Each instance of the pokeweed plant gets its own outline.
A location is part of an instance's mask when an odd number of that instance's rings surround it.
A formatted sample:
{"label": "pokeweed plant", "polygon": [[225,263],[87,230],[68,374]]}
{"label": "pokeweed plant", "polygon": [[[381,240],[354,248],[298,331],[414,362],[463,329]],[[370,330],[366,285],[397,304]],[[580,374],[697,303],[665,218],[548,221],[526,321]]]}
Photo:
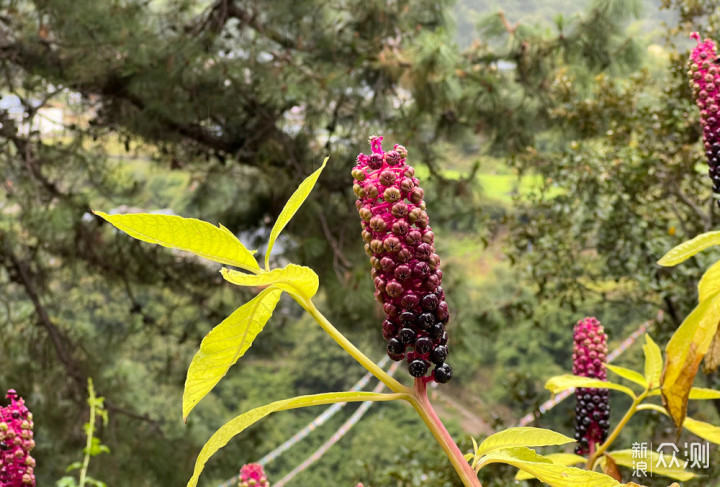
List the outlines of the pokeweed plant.
{"label": "pokeweed plant", "polygon": [[[612,477],[593,470],[598,464],[607,465],[611,454],[616,464],[623,465],[623,452],[605,453],[635,411],[642,409],[666,410],[660,405],[641,404],[647,397],[661,393],[671,398],[677,393],[672,384],[689,377],[682,368],[688,355],[687,329],[698,326],[700,314],[691,314],[668,346],[666,370],[661,380],[662,360],[659,348],[647,337],[645,375],[618,367],[607,368],[644,388],[638,395],[628,387],[594,378],[570,375],[552,378],[546,386],[555,393],[571,387],[612,389],[631,395],[634,403],[618,425],[587,459],[567,452],[541,456],[532,447],[572,444],[575,440],[555,431],[529,427],[511,428],[489,436],[464,456],[429,403],[426,391],[428,381],[447,382],[453,373],[448,363],[447,330],[449,315],[441,283],[442,275],[422,191],[412,168],[406,162],[407,150],[400,145],[388,152],[382,150],[380,137],[372,137],[370,155],[360,154],[352,171],[357,202],[378,299],[387,315],[382,327],[390,358],[406,361],[415,386],[406,386],[386,373],[340,333],[312,302],[319,288],[319,278],[311,268],[291,263],[281,268],[270,268],[270,255],[277,238],[311,192],[328,160],[299,185],[281,212],[270,233],[263,267],[229,229],[202,221],[174,215],[94,213],[131,236],[143,241],[188,252],[237,269],[223,268],[220,273],[229,283],[261,290],[256,297],[241,306],[205,336],[188,369],[182,401],[182,412],[185,422],[194,407],[204,398],[246,352],[269,320],[283,292],[289,295],[350,355],[390,389],[390,393],[348,391],[299,396],[267,404],[239,415],[215,432],[200,451],[188,487],[194,487],[208,459],[243,430],[272,413],[304,407],[342,402],[405,400],[414,408],[444,451],[465,486],[481,487],[476,473],[491,462],[515,465],[523,474],[558,487],[580,485],[599,486],[636,485],[622,484]],[[702,437],[718,442],[716,427],[687,418],[683,426]],[[691,388],[692,379],[687,386],[690,399],[720,398],[720,392]],[[667,406],[667,412],[675,418],[676,407]],[[586,462],[585,469],[571,466],[579,461]],[[716,328],[720,313],[714,306]],[[693,475],[687,472],[671,472],[676,475]],[[713,296],[720,301],[720,288]],[[701,322],[710,328],[709,318]],[[699,312],[705,315],[707,304]]]}

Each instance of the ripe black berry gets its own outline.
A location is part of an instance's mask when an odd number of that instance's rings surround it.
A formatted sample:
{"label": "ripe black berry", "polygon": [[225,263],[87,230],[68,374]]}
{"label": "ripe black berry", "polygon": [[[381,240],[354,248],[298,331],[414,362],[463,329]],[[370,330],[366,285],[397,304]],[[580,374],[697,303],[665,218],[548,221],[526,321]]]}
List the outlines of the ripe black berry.
{"label": "ripe black berry", "polygon": [[416,340],[414,347],[415,351],[421,354],[425,354],[430,352],[433,344],[431,339],[428,337],[421,337]]}
{"label": "ripe black berry", "polygon": [[399,355],[404,353],[405,349],[405,345],[395,338],[391,338],[387,343],[387,350],[389,354],[395,355]]}
{"label": "ripe black berry", "polygon": [[436,367],[434,371],[434,375],[436,382],[441,383],[446,383],[452,378],[453,374],[452,367],[451,369],[450,365],[445,363]]}
{"label": "ripe black berry", "polygon": [[447,359],[448,353],[448,348],[443,345],[439,345],[434,348],[430,354],[430,360],[434,363],[440,365]]}
{"label": "ripe black berry", "polygon": [[417,359],[419,360],[414,360],[409,364],[408,369],[409,373],[414,377],[421,377],[425,375],[427,371],[428,367],[424,360]]}
{"label": "ripe black berry", "polygon": [[410,328],[403,328],[398,332],[398,337],[401,342],[405,344],[409,344],[413,342],[416,337],[416,333]]}

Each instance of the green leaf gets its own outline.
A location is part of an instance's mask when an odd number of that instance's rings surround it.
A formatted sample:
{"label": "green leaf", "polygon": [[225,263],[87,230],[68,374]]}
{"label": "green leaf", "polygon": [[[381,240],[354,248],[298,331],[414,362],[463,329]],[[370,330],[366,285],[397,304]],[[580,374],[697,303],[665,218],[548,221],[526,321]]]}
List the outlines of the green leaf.
{"label": "green leaf", "polygon": [[567,374],[550,378],[545,384],[545,388],[549,390],[554,394],[558,393],[571,388],[583,387],[584,388],[604,388],[616,390],[623,392],[634,399],[636,397],[633,391],[628,387],[606,381]]}
{"label": "green leaf", "polygon": [[[619,465],[630,468],[635,468],[637,461],[646,461],[648,465],[648,471],[651,470],[653,475],[658,474],[681,481],[685,481],[694,478],[696,474],[677,467],[669,467],[671,460],[670,456],[666,455],[662,455],[658,452],[651,450],[646,450],[646,457],[638,457],[639,452],[629,449],[610,452],[609,453],[617,465]],[[669,466],[665,467],[657,462],[663,463]],[[682,460],[678,459],[682,465]]]}
{"label": "green leaf", "polygon": [[607,369],[620,376],[645,388],[648,386],[647,382],[643,376],[643,375],[633,370],[623,367],[606,364]]}
{"label": "green leaf", "polygon": [[354,392],[338,392],[296,397],[271,403],[251,410],[236,417],[224,425],[213,434],[203,447],[197,458],[192,478],[188,482],[187,487],[195,487],[207,461],[212,455],[227,444],[231,439],[256,422],[274,412],[312,406],[342,402],[377,401],[388,401],[398,399],[403,395],[353,391]]}
{"label": "green leaf", "polygon": [[290,198],[278,217],[271,231],[265,257],[265,268],[269,271],[269,258],[273,247],[276,240],[282,231],[295,214],[312,190],[315,184],[326,164],[329,158],[326,156],[320,168],[313,173],[304,180]]}
{"label": "green leaf", "polygon": [[673,248],[662,257],[657,264],[668,267],[676,265],[691,257],[701,251],[715,245],[720,244],[720,231],[715,231],[702,234]]}
{"label": "green leaf", "polygon": [[200,348],[193,358],[188,371],[183,396],[183,418],[185,422],[190,412],[195,406],[220,380],[234,363],[248,350],[256,336],[260,333],[272,314],[276,305],[280,298],[282,291],[274,288],[268,288],[253,299],[239,308],[213,329],[203,338]]}
{"label": "green leaf", "polygon": [[234,234],[221,225],[217,227],[205,221],[177,216],[137,213],[139,214],[110,215],[98,211],[93,212],[132,237],[147,242],[190,252],[213,261],[242,268],[251,271],[259,271],[259,267],[253,255],[255,251],[248,251]]}
{"label": "green leaf", "polygon": [[539,455],[531,449],[523,447],[494,451],[484,457],[480,467],[493,463],[506,463],[518,468],[553,487],[573,487],[577,486],[592,487],[610,487],[622,485],[615,480],[608,476],[598,472],[590,471],[554,463],[547,458]]}
{"label": "green leaf", "polygon": [[[545,458],[550,460],[555,464],[569,466],[580,464],[585,464],[588,460],[584,457],[571,453],[554,453],[543,456]],[[519,470],[515,477],[515,480],[528,480],[536,477],[525,471]]]}
{"label": "green leaf", "polygon": [[688,396],[701,360],[707,352],[716,333],[720,319],[720,293],[716,293],[699,304],[684,321],[672,336],[666,348],[666,358],[667,362],[662,379],[662,388],[663,402],[678,428],[682,425],[687,409]]}
{"label": "green leaf", "polygon": [[317,275],[313,270],[308,267],[289,264],[288,266],[259,274],[249,274],[233,270],[223,268],[221,271],[223,278],[232,283],[241,286],[265,287],[271,285],[284,290],[292,294],[299,295],[308,299],[312,298],[317,292],[319,285],[319,280]]}
{"label": "green leaf", "polygon": [[523,446],[528,447],[554,445],[560,445],[574,442],[575,440],[564,435],[550,430],[532,427],[517,427],[504,430],[491,435],[481,442],[475,453],[476,457],[480,457],[494,450]]}
{"label": "green leaf", "polygon": [[[720,444],[720,427],[688,417],[686,417],[682,426],[689,431],[699,437],[715,444]],[[660,412],[665,415],[670,416],[665,407],[654,404],[642,404],[636,409],[641,410],[652,410]]]}
{"label": "green leaf", "polygon": [[651,388],[657,387],[661,385],[660,379],[662,374],[663,364],[662,354],[659,347],[647,333],[645,336],[645,344],[643,345],[643,349],[645,357],[645,367],[644,369],[645,379]]}
{"label": "green leaf", "polygon": [[720,261],[717,261],[705,272],[698,284],[698,299],[700,303],[716,292],[720,291]]}

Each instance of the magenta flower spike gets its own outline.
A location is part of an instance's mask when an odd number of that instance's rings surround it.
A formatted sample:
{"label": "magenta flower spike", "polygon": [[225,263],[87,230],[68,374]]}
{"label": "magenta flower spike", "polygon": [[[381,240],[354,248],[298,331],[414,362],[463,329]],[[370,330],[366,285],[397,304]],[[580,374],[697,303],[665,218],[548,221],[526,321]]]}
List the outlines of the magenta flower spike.
{"label": "magenta flower spike", "polygon": [[690,35],[699,43],[691,52],[689,63],[689,71],[690,83],[696,103],[700,111],[701,116],[700,120],[703,131],[704,146],[709,168],[709,175],[713,183],[713,193],[720,195],[720,61],[717,56],[715,42],[708,38],[701,42],[699,33],[695,32]]}
{"label": "magenta flower spike", "polygon": [[255,463],[243,465],[240,471],[239,487],[269,487],[270,485],[265,474],[262,465]]}
{"label": "magenta flower spike", "polygon": [[[597,445],[605,441],[608,435],[610,410],[608,389],[582,388],[577,388],[575,392],[576,398],[575,421],[575,439],[579,442],[574,451],[579,455],[592,454]],[[595,317],[588,317],[575,324],[574,332],[573,374],[606,381],[607,345],[607,337],[600,322]]]}
{"label": "magenta flower spike", "polygon": [[35,460],[28,454],[34,447],[32,414],[24,404],[24,400],[17,395],[16,391],[11,389],[6,396],[11,402],[7,407],[0,407],[0,487],[35,487],[35,478],[34,474]]}
{"label": "magenta flower spike", "polygon": [[[414,169],[406,163],[407,151],[402,145],[395,145],[393,150],[386,152],[381,147],[382,137],[370,137],[371,155],[359,154],[352,172],[354,179],[353,189],[358,198],[356,203],[362,222],[362,235],[372,268],[371,273],[375,286],[375,297],[383,306],[386,317],[382,325],[382,333],[387,342],[387,353],[394,361],[407,360],[409,373],[416,378],[444,383],[452,378],[453,370],[445,361],[448,355],[448,337],[445,327],[450,317],[441,282],[440,259],[434,249],[434,235],[429,224],[423,191],[414,175]],[[431,364],[435,365],[434,371],[427,375]]]}

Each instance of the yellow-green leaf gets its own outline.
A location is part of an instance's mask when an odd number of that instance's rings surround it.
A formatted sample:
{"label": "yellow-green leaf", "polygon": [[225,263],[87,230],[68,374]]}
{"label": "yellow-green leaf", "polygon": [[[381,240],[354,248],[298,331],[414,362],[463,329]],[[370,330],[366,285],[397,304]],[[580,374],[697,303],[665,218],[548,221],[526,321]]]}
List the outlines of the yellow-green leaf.
{"label": "yellow-green leaf", "polygon": [[672,336],[666,348],[666,358],[667,362],[662,379],[662,390],[663,402],[678,428],[682,425],[687,409],[688,396],[701,360],[708,350],[717,330],[720,319],[720,293],[716,293],[699,304],[684,321]]}
{"label": "yellow-green leaf", "polygon": [[[614,451],[609,453],[617,465],[619,465],[630,468],[634,468],[639,461],[645,461],[648,466],[647,471],[655,475],[661,475],[681,481],[685,481],[694,478],[696,474],[677,467],[670,467],[671,461],[671,457],[667,455],[662,455],[658,452],[651,450],[646,450],[646,457],[639,457],[639,452],[630,449]],[[678,457],[679,464],[684,466],[685,462]]]}
{"label": "yellow-green leaf", "polygon": [[616,390],[623,392],[633,398],[635,398],[634,392],[629,388],[616,383],[567,374],[556,376],[549,379],[545,384],[545,388],[549,390],[554,394],[558,393],[571,388],[583,387],[584,388],[604,388]]}
{"label": "yellow-green leaf", "polygon": [[707,352],[704,358],[703,365],[703,369],[704,373],[709,374],[715,371],[720,365],[720,329],[715,335]]}
{"label": "yellow-green leaf", "polygon": [[326,156],[320,168],[305,179],[299,186],[287,202],[277,219],[271,231],[265,257],[265,268],[269,271],[269,259],[272,249],[277,238],[287,224],[292,218],[303,203],[312,190],[317,181],[329,158]]}
{"label": "yellow-green leaf", "polygon": [[195,464],[193,475],[186,487],[195,487],[206,463],[212,455],[227,444],[231,439],[256,422],[270,414],[279,411],[319,405],[343,402],[374,401],[388,401],[398,399],[403,396],[396,394],[387,394],[355,391],[357,392],[341,392],[302,396],[276,402],[253,409],[234,418],[217,430],[206,443],[199,454]]}
{"label": "yellow-green leaf", "polygon": [[643,345],[643,349],[645,357],[645,367],[644,369],[645,379],[650,386],[652,388],[660,386],[660,382],[663,366],[662,354],[659,347],[647,333],[645,336],[645,344]]}
{"label": "yellow-green leaf", "polygon": [[[699,437],[715,444],[720,444],[720,427],[688,417],[686,417],[682,426],[689,431]],[[668,412],[664,407],[654,404],[641,404],[638,408],[638,410],[654,410],[666,415],[669,416]]]}
{"label": "yellow-green leaf", "polygon": [[[551,453],[553,454],[544,455],[544,458],[551,460],[555,464],[569,466],[580,464],[585,464],[587,460],[586,458],[572,453]],[[516,480],[527,480],[536,477],[525,471],[519,470],[515,477]]]}
{"label": "yellow-green leaf", "polygon": [[633,370],[623,367],[607,364],[607,369],[620,376],[645,388],[647,387],[647,383],[643,375]]}
{"label": "yellow-green leaf", "polygon": [[166,247],[190,252],[213,261],[242,268],[251,271],[258,271],[259,267],[253,255],[255,251],[248,250],[237,238],[234,234],[221,225],[217,227],[205,221],[177,216],[170,215],[148,214],[143,213],[111,215],[102,212],[96,211],[94,213],[129,235],[137,239]]}
{"label": "yellow-green leaf", "polygon": [[244,355],[271,316],[280,298],[282,291],[278,289],[268,288],[253,299],[239,308],[213,329],[203,338],[200,349],[193,358],[188,370],[183,397],[183,417],[185,421],[190,412],[195,406],[221,379],[238,359]]}
{"label": "yellow-green leaf", "polygon": [[532,476],[554,487],[573,487],[577,486],[592,487],[612,487],[621,485],[615,480],[608,476],[601,473],[553,463],[545,457],[539,455],[531,449],[522,447],[493,451],[484,457],[480,465],[481,468],[489,463],[505,463],[516,467],[528,473]]}
{"label": "yellow-green leaf", "polygon": [[491,435],[481,442],[479,446],[476,450],[476,456],[480,457],[494,450],[523,446],[528,447],[554,445],[560,445],[574,442],[575,440],[564,435],[550,430],[532,427],[517,427],[507,429]]}
{"label": "yellow-green leaf", "polygon": [[284,290],[292,294],[297,294],[309,299],[315,295],[318,289],[319,283],[318,276],[313,270],[308,267],[290,264],[283,268],[274,269],[270,271],[259,274],[250,274],[223,268],[221,271],[222,275],[228,282],[241,286],[265,287],[271,285]]}
{"label": "yellow-green leaf", "polygon": [[716,390],[705,388],[692,387],[689,394],[689,399],[694,400],[720,399],[720,391]]}
{"label": "yellow-green leaf", "polygon": [[698,299],[700,303],[711,295],[719,291],[720,291],[720,260],[712,265],[704,274],[698,284]]}
{"label": "yellow-green leaf", "polygon": [[720,231],[715,231],[702,234],[673,248],[662,257],[657,263],[667,267],[676,265],[691,257],[701,251],[715,245],[720,244]]}

